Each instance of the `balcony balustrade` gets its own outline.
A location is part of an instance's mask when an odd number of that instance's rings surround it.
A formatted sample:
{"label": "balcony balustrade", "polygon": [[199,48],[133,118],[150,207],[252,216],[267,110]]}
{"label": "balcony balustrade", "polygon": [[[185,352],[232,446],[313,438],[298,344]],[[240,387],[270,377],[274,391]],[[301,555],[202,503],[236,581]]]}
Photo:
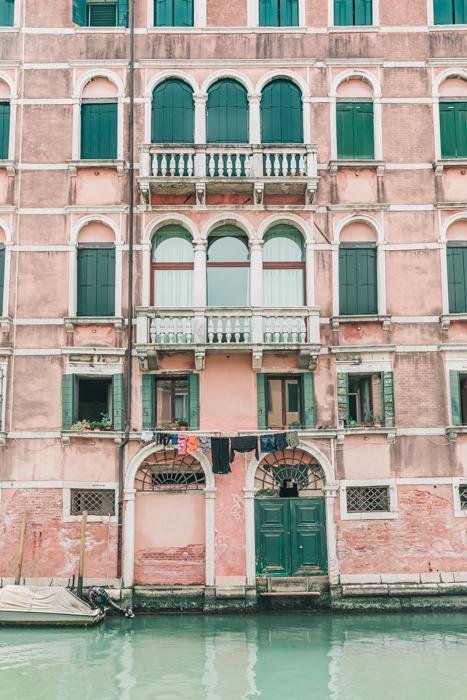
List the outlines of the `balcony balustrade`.
{"label": "balcony balustrade", "polygon": [[304,194],[308,203],[312,203],[318,184],[317,149],[315,145],[291,145],[283,144],[279,146],[261,145],[167,145],[154,144],[140,146],[139,189],[149,203],[152,193],[195,194],[198,203],[203,204],[207,193],[224,192],[251,192],[256,203],[262,203],[264,193]]}

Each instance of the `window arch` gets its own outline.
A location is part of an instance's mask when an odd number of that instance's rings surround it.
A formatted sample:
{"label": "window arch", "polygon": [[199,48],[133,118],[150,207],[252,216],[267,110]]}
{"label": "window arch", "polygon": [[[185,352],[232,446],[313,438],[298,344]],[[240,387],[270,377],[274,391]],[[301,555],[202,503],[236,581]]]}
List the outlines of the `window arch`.
{"label": "window arch", "polygon": [[164,308],[188,308],[192,306],[193,291],[194,255],[191,235],[183,228],[176,225],[169,225],[160,229],[153,238],[152,251],[152,301],[153,305]]}
{"label": "window arch", "polygon": [[249,121],[247,91],[243,85],[234,79],[222,79],[215,82],[208,90],[207,111],[207,143],[249,143]]}
{"label": "window arch", "polygon": [[464,74],[458,76],[452,75],[446,78],[439,86],[439,117],[441,158],[467,158],[467,80]]}
{"label": "window arch", "polygon": [[194,110],[193,91],[190,85],[179,79],[168,79],[157,85],[153,92],[152,103],[151,134],[152,143],[194,143]]}
{"label": "window arch", "polygon": [[264,239],[263,256],[264,305],[270,307],[298,307],[305,305],[305,271],[304,244],[302,235],[296,228],[290,225],[281,224],[273,227],[267,232]]}
{"label": "window arch", "polygon": [[364,222],[356,221],[345,226],[340,235],[339,258],[339,315],[374,315],[378,313],[378,285],[376,232],[370,225]]}
{"label": "window arch", "polygon": [[249,274],[250,260],[248,238],[245,233],[235,226],[229,225],[223,225],[215,229],[213,233],[209,236],[207,260],[207,298],[208,306],[223,307],[232,307],[247,306],[249,302]]}
{"label": "window arch", "polygon": [[261,135],[262,143],[303,143],[303,117],[302,94],[299,88],[292,81],[285,79],[276,79],[267,84],[262,91],[261,106]]}

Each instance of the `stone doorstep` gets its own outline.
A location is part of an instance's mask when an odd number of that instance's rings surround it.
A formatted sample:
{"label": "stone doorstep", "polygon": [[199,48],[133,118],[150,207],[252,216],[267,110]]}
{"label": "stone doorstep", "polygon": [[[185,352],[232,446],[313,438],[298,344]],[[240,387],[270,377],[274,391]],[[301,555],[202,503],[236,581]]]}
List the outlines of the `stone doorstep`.
{"label": "stone doorstep", "polygon": [[268,592],[275,592],[282,593],[291,592],[289,593],[315,591],[320,590],[324,587],[329,585],[329,581],[327,576],[311,576],[307,577],[267,577],[265,583]]}
{"label": "stone doorstep", "polygon": [[205,586],[134,586],[134,594],[143,597],[153,598],[172,597],[177,597],[182,598],[191,596],[192,597],[204,597],[205,593]]}

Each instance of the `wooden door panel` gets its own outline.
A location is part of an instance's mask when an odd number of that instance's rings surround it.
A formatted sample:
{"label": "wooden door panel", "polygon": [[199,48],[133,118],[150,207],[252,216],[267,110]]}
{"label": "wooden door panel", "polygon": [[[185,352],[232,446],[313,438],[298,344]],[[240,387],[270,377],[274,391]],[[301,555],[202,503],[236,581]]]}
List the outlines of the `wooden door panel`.
{"label": "wooden door panel", "polygon": [[290,499],[291,545],[291,575],[318,573],[326,573],[327,568],[326,563],[325,513],[323,498],[307,499]]}
{"label": "wooden door panel", "polygon": [[290,569],[289,518],[289,507],[286,499],[262,500],[258,499],[255,503],[256,535],[256,553],[257,573],[261,575],[269,573],[287,575]]}

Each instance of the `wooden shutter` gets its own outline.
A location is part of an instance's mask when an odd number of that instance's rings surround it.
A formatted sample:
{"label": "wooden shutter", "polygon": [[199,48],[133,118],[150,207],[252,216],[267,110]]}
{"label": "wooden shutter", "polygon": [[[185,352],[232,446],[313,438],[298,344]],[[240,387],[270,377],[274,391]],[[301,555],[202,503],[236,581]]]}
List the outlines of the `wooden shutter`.
{"label": "wooden shutter", "polygon": [[467,23],[467,0],[454,0],[454,24],[463,24]]}
{"label": "wooden shutter", "polygon": [[4,288],[5,266],[5,248],[0,246],[0,316],[4,315],[3,305],[4,299]]}
{"label": "wooden shutter", "polygon": [[14,0],[0,0],[0,26],[14,26]]}
{"label": "wooden shutter", "polygon": [[448,289],[449,301],[449,313],[467,313],[467,246],[447,245],[447,252]]}
{"label": "wooden shutter", "polygon": [[340,102],[338,101],[336,105],[336,114],[337,146],[337,157],[342,159],[354,157],[354,116],[353,103]]}
{"label": "wooden shutter", "polygon": [[193,26],[194,22],[194,17],[193,0],[174,0],[174,26]]}
{"label": "wooden shutter", "polygon": [[291,81],[283,79],[278,79],[270,82],[263,90],[261,102],[261,131],[262,143],[303,143],[303,118],[302,97],[300,89]]}
{"label": "wooden shutter", "polygon": [[117,25],[119,26],[128,27],[128,0],[117,0]]}
{"label": "wooden shutter", "polygon": [[334,0],[334,26],[349,26],[353,25],[353,0]]}
{"label": "wooden shutter", "polygon": [[461,158],[467,158],[467,102],[459,102],[455,104],[455,116],[456,138],[456,157]]}
{"label": "wooden shutter", "polygon": [[124,374],[117,374],[112,376],[112,422],[113,430],[118,431],[123,431],[125,427],[124,394]]}
{"label": "wooden shutter", "polygon": [[434,24],[452,24],[454,19],[454,6],[453,4],[454,0],[434,0]]}
{"label": "wooden shutter", "polygon": [[353,103],[354,117],[354,157],[359,158],[366,158],[370,159],[374,158],[374,127],[373,102],[357,102]]}
{"label": "wooden shutter", "polygon": [[155,0],[154,7],[154,22],[155,26],[174,26],[174,19],[173,4],[176,0]]}
{"label": "wooden shutter", "polygon": [[88,16],[87,25],[95,27],[113,27],[117,26],[117,5],[108,3],[92,3],[87,6]]}
{"label": "wooden shutter", "polygon": [[189,427],[193,430],[198,430],[200,423],[200,407],[199,384],[199,374],[189,374]]}
{"label": "wooden shutter", "polygon": [[298,0],[280,0],[279,18],[281,26],[298,26],[299,22],[299,15]]}
{"label": "wooden shutter", "polygon": [[77,396],[76,385],[76,377],[72,374],[62,375],[62,430],[70,430],[75,420],[75,408]]}
{"label": "wooden shutter", "polygon": [[192,88],[185,82],[175,79],[169,79],[158,85],[153,92],[152,107],[152,143],[194,143],[194,105]]}
{"label": "wooden shutter", "polygon": [[441,154],[443,158],[454,158],[457,154],[456,131],[456,114],[455,103],[441,102],[439,104],[441,143]]}
{"label": "wooden shutter", "polygon": [[265,429],[267,426],[266,393],[266,379],[264,374],[257,374],[257,404],[258,426],[259,430]]}
{"label": "wooden shutter", "polygon": [[337,373],[337,398],[338,420],[338,427],[344,427],[347,425],[348,417],[348,373]]}
{"label": "wooden shutter", "polygon": [[9,158],[9,146],[10,124],[10,102],[0,102],[0,160]]}
{"label": "wooden shutter", "polygon": [[149,430],[154,429],[155,425],[155,380],[154,375],[150,375],[144,374],[142,377],[142,426],[143,430]]}
{"label": "wooden shutter", "polygon": [[385,427],[394,427],[395,423],[394,393],[394,372],[382,372],[382,398],[383,402],[384,424]]}
{"label": "wooden shutter", "polygon": [[77,261],[77,316],[113,316],[115,312],[115,251],[114,247],[101,248],[96,246],[91,248],[78,248]]}
{"label": "wooden shutter", "polygon": [[280,0],[259,0],[259,26],[279,26],[280,23],[279,18],[279,4]]}
{"label": "wooden shutter", "polygon": [[372,19],[372,0],[354,0],[355,5],[354,6],[355,11],[354,18],[354,24],[358,26],[371,25],[373,20]]}
{"label": "wooden shutter", "polygon": [[305,428],[313,428],[316,424],[316,407],[315,402],[314,379],[313,373],[310,372],[303,374],[302,379],[303,414],[303,418],[302,423]]}
{"label": "wooden shutter", "polygon": [[377,252],[375,247],[365,247],[354,245],[341,245],[339,251],[339,314],[344,315],[369,315],[378,313],[377,292]]}
{"label": "wooden shutter", "polygon": [[449,373],[450,386],[451,404],[451,416],[453,425],[462,425],[462,409],[461,405],[460,382],[460,372],[450,370]]}
{"label": "wooden shutter", "polygon": [[94,103],[83,103],[81,107],[81,159],[113,159],[117,158],[118,107],[116,102],[106,103]]}
{"label": "wooden shutter", "polygon": [[80,26],[86,26],[86,0],[73,0],[73,4],[72,17],[74,23]]}
{"label": "wooden shutter", "polygon": [[239,82],[229,79],[218,80],[209,90],[207,105],[207,143],[248,143],[249,123],[247,94],[245,89]]}

